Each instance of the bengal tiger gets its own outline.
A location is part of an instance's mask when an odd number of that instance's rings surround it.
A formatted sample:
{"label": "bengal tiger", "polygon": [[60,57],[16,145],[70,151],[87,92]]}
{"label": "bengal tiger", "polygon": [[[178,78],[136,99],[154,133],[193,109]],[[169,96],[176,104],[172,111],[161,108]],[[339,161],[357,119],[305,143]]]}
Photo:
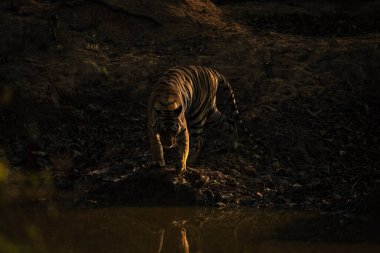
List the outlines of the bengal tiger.
{"label": "bengal tiger", "polygon": [[[200,151],[203,142],[202,135],[206,124],[228,133],[235,149],[238,147],[237,123],[241,123],[234,93],[229,83],[222,75],[212,68],[197,66],[178,66],[170,69],[162,75],[154,86],[149,98],[148,107],[148,135],[151,148],[153,164],[161,167],[165,166],[163,148],[170,148],[177,146],[181,156],[180,163],[176,165],[176,169],[180,172],[185,172],[189,151],[189,140],[191,137],[191,144],[190,161],[195,161]],[[228,93],[229,99],[231,103],[234,119],[228,118],[217,109],[216,102],[217,89],[220,84]]]}

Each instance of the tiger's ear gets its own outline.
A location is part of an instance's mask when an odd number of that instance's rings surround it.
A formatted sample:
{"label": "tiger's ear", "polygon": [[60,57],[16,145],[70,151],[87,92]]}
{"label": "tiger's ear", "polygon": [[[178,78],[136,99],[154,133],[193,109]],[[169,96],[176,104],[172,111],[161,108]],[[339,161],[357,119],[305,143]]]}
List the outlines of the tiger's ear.
{"label": "tiger's ear", "polygon": [[174,110],[174,112],[177,116],[180,115],[181,111],[182,113],[182,105],[179,106],[179,107]]}

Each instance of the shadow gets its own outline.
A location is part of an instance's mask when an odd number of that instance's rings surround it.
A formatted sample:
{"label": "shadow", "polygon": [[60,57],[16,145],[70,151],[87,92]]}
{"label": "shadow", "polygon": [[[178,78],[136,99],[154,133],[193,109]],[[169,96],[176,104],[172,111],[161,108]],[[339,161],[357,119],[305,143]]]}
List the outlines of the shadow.
{"label": "shadow", "polygon": [[380,32],[379,28],[380,20],[377,14],[379,6],[368,1],[344,1],[340,0],[330,1],[317,1],[319,0],[305,2],[299,1],[284,2],[280,1],[230,1],[216,1],[217,4],[232,6],[245,6],[246,11],[243,15],[236,16],[236,21],[249,27],[255,35],[259,35],[263,32],[274,32],[278,33],[304,36],[325,37],[337,36],[338,37],[357,36]]}

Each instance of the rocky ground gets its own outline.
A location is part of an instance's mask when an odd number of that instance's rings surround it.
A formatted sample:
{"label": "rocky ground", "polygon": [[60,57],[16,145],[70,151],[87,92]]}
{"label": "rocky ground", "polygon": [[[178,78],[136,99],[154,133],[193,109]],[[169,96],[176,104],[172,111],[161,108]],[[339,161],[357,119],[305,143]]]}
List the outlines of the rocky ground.
{"label": "rocky ground", "polygon": [[[211,1],[190,0],[130,1],[80,0],[64,1],[21,0],[1,2],[0,29],[2,33],[0,40],[0,151],[3,174],[8,174],[6,190],[16,199],[28,194],[41,199],[40,191],[53,188],[41,198],[66,196],[71,202],[79,205],[130,204],[172,204],[224,206],[238,205],[308,210],[327,212],[374,212],[379,209],[380,104],[379,100],[380,62],[380,1],[347,3],[343,1],[220,1],[214,5]],[[209,65],[222,73],[231,81],[245,125],[253,131],[255,141],[241,134],[239,151],[233,153],[225,144],[225,139],[220,133],[206,130],[204,147],[197,164],[191,166],[184,175],[178,176],[170,165],[173,160],[169,151],[169,168],[162,170],[151,168],[146,131],[146,109],[149,92],[159,74],[173,65]],[[221,93],[220,107],[229,114]],[[32,175],[27,180],[22,175]],[[54,25],[56,16],[59,24]]]}

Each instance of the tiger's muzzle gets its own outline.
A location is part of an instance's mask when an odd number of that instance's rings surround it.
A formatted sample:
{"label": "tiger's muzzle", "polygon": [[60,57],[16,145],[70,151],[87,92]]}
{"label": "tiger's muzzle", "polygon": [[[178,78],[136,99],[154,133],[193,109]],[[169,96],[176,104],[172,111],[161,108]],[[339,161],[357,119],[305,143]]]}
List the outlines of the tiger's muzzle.
{"label": "tiger's muzzle", "polygon": [[164,148],[171,148],[175,146],[176,144],[176,134],[175,132],[166,130],[167,131],[161,131],[159,132],[160,138],[161,143]]}

